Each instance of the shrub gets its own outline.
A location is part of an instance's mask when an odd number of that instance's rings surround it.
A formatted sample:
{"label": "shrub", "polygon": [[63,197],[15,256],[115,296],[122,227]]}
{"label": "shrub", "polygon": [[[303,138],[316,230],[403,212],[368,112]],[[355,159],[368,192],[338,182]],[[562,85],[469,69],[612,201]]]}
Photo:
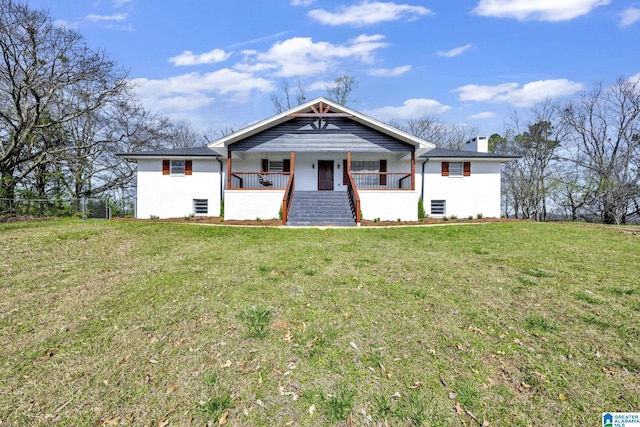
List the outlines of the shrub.
{"label": "shrub", "polygon": [[423,200],[422,198],[419,198],[418,203],[418,218],[419,220],[423,220],[426,216]]}

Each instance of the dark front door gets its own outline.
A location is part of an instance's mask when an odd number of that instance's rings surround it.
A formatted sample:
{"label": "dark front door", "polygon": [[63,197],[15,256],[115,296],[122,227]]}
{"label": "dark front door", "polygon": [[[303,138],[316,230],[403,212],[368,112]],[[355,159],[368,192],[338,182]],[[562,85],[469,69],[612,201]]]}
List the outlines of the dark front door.
{"label": "dark front door", "polygon": [[333,181],[334,177],[334,161],[318,160],[318,190],[320,191],[324,190],[333,191],[334,187]]}

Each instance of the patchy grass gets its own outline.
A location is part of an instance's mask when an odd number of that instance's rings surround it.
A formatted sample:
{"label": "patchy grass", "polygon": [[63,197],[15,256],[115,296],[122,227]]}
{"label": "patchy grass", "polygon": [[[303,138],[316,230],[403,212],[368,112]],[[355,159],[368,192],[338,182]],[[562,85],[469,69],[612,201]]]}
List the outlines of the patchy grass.
{"label": "patchy grass", "polygon": [[480,425],[597,425],[602,411],[640,412],[640,291],[638,283],[640,240],[636,234],[569,224],[504,223],[421,228],[321,229],[241,228],[159,222],[62,220],[45,222],[0,224],[0,343],[0,425],[197,425],[216,424],[264,426],[281,425]]}

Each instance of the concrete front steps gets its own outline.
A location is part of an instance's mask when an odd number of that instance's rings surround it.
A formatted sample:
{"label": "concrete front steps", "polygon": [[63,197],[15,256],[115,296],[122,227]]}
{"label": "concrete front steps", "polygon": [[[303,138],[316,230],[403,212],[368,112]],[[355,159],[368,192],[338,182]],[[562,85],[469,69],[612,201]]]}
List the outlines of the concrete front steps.
{"label": "concrete front steps", "polygon": [[352,213],[348,196],[346,192],[330,191],[295,191],[292,200],[287,222],[287,226],[357,226]]}

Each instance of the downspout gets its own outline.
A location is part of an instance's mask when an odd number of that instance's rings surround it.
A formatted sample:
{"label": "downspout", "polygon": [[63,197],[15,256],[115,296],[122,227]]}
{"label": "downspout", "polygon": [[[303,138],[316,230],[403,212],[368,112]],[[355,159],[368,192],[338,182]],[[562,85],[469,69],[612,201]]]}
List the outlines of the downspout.
{"label": "downspout", "polygon": [[218,162],[220,165],[220,201],[224,200],[223,199],[223,164],[221,160],[219,155],[215,157]]}
{"label": "downspout", "polygon": [[[220,161],[220,156],[218,153],[215,158],[218,162],[220,165],[220,201],[222,201],[224,197],[223,196],[224,182],[222,178],[223,172],[223,164],[221,160]],[[204,138],[207,143],[207,146],[212,143],[210,142],[206,135],[204,135]]]}
{"label": "downspout", "polygon": [[429,160],[428,157],[422,164],[421,183],[421,199],[423,202],[424,204],[424,186],[425,180],[424,176],[425,172],[425,167]]}

